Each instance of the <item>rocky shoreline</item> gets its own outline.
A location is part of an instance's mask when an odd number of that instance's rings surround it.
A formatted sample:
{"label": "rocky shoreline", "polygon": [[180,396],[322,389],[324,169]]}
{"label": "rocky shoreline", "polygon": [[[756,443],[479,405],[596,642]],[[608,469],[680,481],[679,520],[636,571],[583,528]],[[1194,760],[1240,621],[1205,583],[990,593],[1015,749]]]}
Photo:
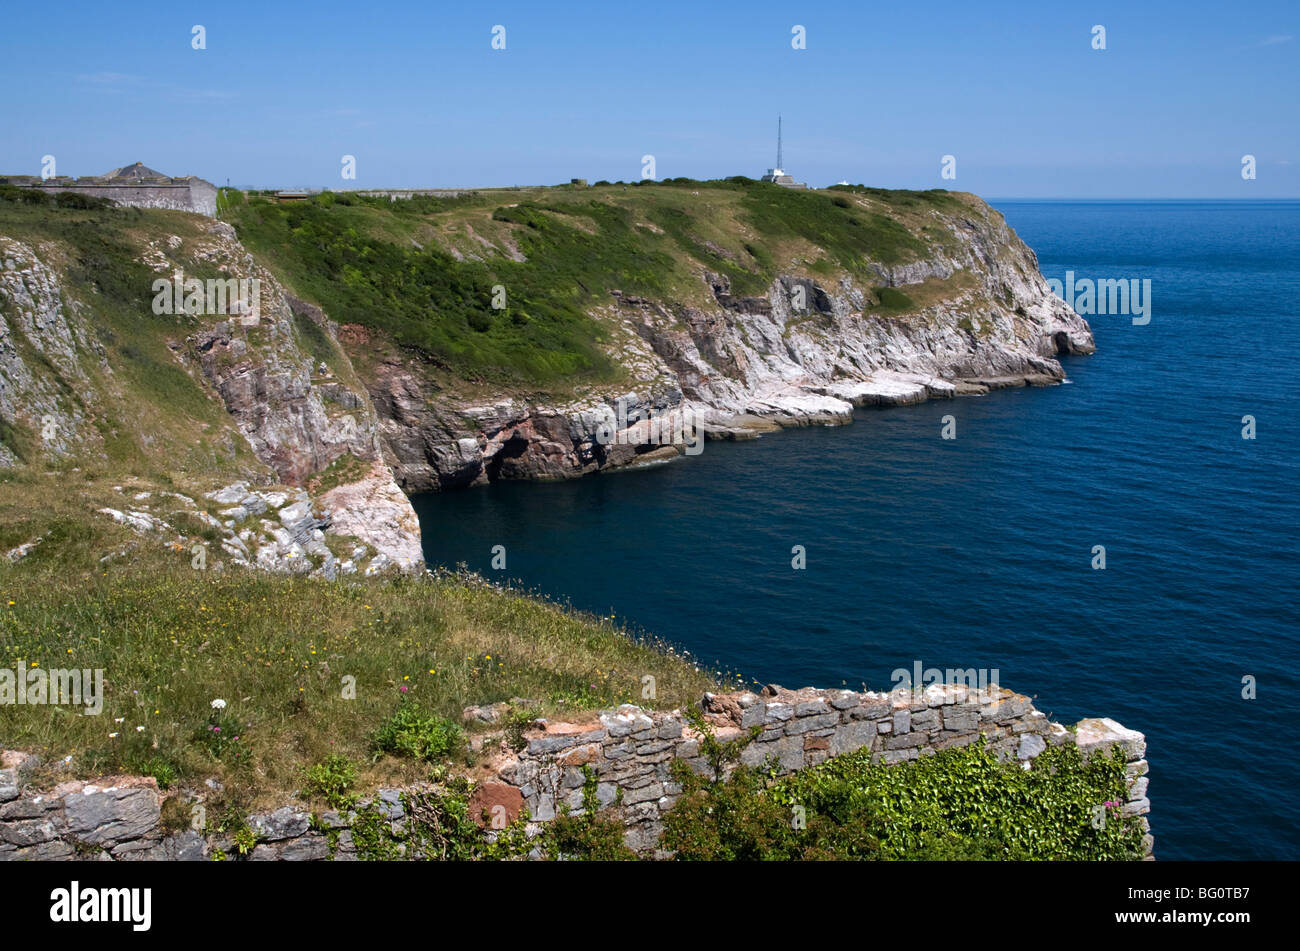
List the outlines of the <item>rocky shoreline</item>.
{"label": "rocky shoreline", "polygon": [[[726,277],[701,272],[716,306],[708,309],[643,299],[610,288],[610,303],[596,312],[615,333],[614,356],[641,384],[558,401],[508,397],[486,405],[443,393],[419,361],[394,355],[378,364],[365,383],[379,419],[379,433],[399,485],[409,494],[469,487],[503,479],[556,480],[683,455],[685,449],[646,440],[635,429],[648,420],[678,414],[696,419],[707,439],[744,439],[791,426],[848,424],[856,407],[908,405],[1020,386],[1053,385],[1066,378],[1057,356],[1091,353],[1096,348],[1089,324],[1053,293],[1038,269],[1037,258],[990,207],[982,205],[982,217],[943,218],[955,245],[936,247],[925,261],[876,271],[883,287],[912,289],[937,300],[906,315],[884,313],[870,303],[871,290],[845,278],[824,284],[795,274],[780,274],[763,298],[732,296]],[[343,333],[345,350],[353,334]]]}
{"label": "rocky shoreline", "polygon": [[[1057,356],[1093,352],[1092,329],[1050,290],[1033,254],[990,206],[974,200],[957,210],[930,213],[943,236],[931,241],[925,259],[898,266],[873,265],[874,286],[781,273],[762,297],[734,296],[726,278],[702,269],[698,275],[710,307],[649,300],[613,288],[593,314],[609,331],[609,354],[633,385],[582,386],[563,400],[508,392],[488,401],[467,397],[417,355],[392,349],[361,326],[335,324],[322,310],[289,294],[223,222],[206,222],[195,236],[163,235],[150,240],[138,261],[161,278],[201,265],[261,286],[258,315],[200,317],[200,326],[166,342],[174,362],[219,397],[231,424],[261,465],[238,488],[204,485],[202,494],[287,493],[312,516],[311,526],[278,524],[261,510],[241,512],[237,499],[220,515],[204,518],[229,560],[282,571],[309,570],[331,575],[346,562],[416,569],[421,564],[419,525],[408,496],[509,480],[563,480],[611,469],[670,461],[691,452],[689,435],[710,439],[748,439],[786,427],[846,424],[857,407],[907,405],[1019,386],[1053,385],[1066,377]],[[31,246],[0,236],[0,298],[7,298],[14,326],[0,325],[0,336],[21,334],[24,347],[0,350],[0,407],[8,415],[23,411],[55,434],[44,451],[63,458],[103,455],[103,439],[78,407],[92,405],[111,384],[112,371],[82,303],[65,297],[60,272]],[[23,349],[38,351],[81,389],[70,409],[55,394]],[[143,533],[158,533],[167,521],[158,513],[100,504],[99,511]],[[323,550],[330,535],[366,548],[358,555]],[[883,308],[881,287],[909,295],[902,310]],[[229,432],[218,435],[230,460],[240,455]],[[655,426],[666,422],[677,437],[665,439]]]}

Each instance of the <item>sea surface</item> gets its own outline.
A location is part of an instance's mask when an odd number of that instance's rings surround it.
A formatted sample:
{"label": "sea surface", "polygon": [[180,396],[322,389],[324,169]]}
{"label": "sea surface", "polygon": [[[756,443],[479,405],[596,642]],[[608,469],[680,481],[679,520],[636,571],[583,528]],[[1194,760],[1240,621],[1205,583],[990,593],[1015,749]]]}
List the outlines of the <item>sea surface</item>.
{"label": "sea surface", "polygon": [[[1099,351],[1065,360],[1068,384],[858,413],[852,426],[790,430],[747,443],[707,443],[701,455],[646,470],[605,474],[563,484],[506,484],[415,499],[430,564],[466,565],[663,636],[700,658],[764,683],[888,689],[896,667],[987,668],[1062,724],[1104,715],[1147,734],[1155,854],[1162,859],[1294,859],[1300,856],[1300,500],[1300,202],[993,202],[1037,255],[1046,277],[1151,279],[1151,319],[1142,327],[1123,314],[1090,316]],[[507,571],[491,571],[492,546],[507,546]],[[957,439],[940,439],[941,416],[956,415]],[[792,569],[794,545],[806,549],[807,569]],[[1255,418],[1256,439],[1241,438],[1246,415]],[[1105,547],[1105,570],[1092,568],[1097,545]],[[1253,678],[1255,699],[1243,699],[1244,678]]]}

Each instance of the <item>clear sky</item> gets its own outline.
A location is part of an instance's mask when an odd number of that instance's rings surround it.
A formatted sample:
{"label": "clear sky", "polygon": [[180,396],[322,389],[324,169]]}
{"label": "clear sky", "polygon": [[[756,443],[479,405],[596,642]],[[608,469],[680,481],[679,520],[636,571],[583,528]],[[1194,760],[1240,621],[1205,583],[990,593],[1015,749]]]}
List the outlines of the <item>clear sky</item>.
{"label": "clear sky", "polygon": [[[640,178],[643,154],[655,156],[657,177],[760,176],[774,161],[777,114],[785,116],[785,170],[819,187],[842,179],[887,187],[948,187],[994,197],[1300,197],[1300,4],[1293,0],[1242,2],[925,2],[773,3],[761,2],[449,3],[264,3],[8,3],[0,23],[0,172],[39,174],[43,155],[55,155],[58,175],[94,175],[137,160],[172,175],[191,174],[244,187],[490,186]],[[1242,180],[1242,156],[1255,155],[1257,178]],[[356,157],[356,180],[341,179],[343,155]],[[944,155],[955,156],[956,180],[939,177]],[[206,29],[206,50],[192,49],[192,26]],[[792,49],[793,27],[805,27],[807,49]],[[1105,26],[1106,50],[1092,49],[1095,25]],[[505,50],[491,48],[496,25],[505,26]]]}

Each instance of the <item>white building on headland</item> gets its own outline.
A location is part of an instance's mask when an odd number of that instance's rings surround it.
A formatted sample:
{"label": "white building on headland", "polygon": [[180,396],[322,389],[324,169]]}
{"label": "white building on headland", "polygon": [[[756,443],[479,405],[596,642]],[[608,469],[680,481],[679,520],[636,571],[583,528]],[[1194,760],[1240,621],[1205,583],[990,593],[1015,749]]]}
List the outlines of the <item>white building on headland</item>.
{"label": "white building on headland", "polygon": [[777,184],[783,187],[805,189],[809,186],[805,183],[795,182],[794,178],[783,171],[782,166],[782,118],[778,116],[778,143],[776,167],[768,169],[766,174],[760,180]]}

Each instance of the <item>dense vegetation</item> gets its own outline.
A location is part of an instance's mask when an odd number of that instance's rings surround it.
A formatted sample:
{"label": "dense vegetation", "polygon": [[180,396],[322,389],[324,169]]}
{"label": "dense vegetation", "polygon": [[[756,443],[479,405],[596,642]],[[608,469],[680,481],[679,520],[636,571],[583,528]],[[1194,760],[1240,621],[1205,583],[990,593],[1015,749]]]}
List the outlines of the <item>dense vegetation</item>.
{"label": "dense vegetation", "polygon": [[[584,379],[611,379],[619,373],[599,349],[607,331],[591,310],[609,304],[612,288],[673,303],[700,303],[702,268],[729,278],[733,294],[761,295],[781,270],[853,274],[869,284],[877,280],[870,263],[896,264],[924,254],[922,211],[960,209],[962,200],[944,191],[896,193],[873,189],[841,193],[791,190],[741,177],[703,183],[683,179],[593,187],[485,191],[447,198],[425,195],[402,199],[327,192],[284,205],[257,195],[223,198],[222,207],[246,245],[263,254],[289,286],[322,306],[337,321],[367,326],[467,377],[556,387]],[[505,289],[505,306],[493,306],[497,287]]]}
{"label": "dense vegetation", "polygon": [[[720,764],[735,759],[748,737],[727,744],[711,743],[710,756],[717,769],[704,777],[678,767],[685,794],[666,820],[663,844],[686,860],[911,859],[950,860],[1116,860],[1141,858],[1142,831],[1136,818],[1122,818],[1120,808],[1125,799],[1125,763],[1121,752],[1084,760],[1075,746],[1052,747],[1039,755],[1030,771],[1016,763],[1001,763],[982,741],[892,766],[872,765],[869,750],[833,758],[820,766],[779,779],[740,765],[724,780]],[[1105,821],[1098,820],[1097,807],[1105,808]]]}

